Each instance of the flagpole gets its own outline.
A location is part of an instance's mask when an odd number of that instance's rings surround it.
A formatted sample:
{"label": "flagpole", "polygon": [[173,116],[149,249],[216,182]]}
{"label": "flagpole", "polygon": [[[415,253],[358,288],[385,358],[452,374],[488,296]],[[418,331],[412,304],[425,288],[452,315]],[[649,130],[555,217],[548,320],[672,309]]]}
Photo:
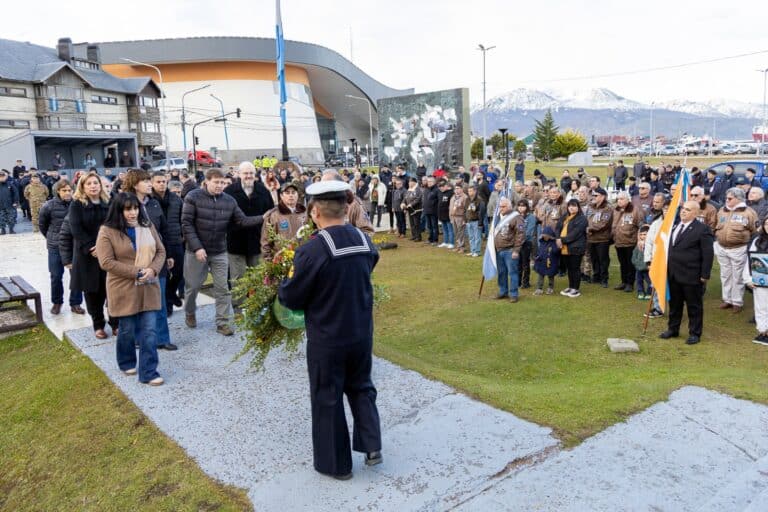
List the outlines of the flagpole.
{"label": "flagpole", "polygon": [[282,161],[289,161],[288,147],[287,142],[287,130],[286,111],[285,106],[287,101],[287,97],[285,79],[285,48],[281,16],[280,0],[276,0],[276,58],[277,76],[279,84],[280,108],[280,115],[282,127]]}
{"label": "flagpole", "polygon": [[479,290],[478,294],[478,298],[480,298],[482,293],[484,283],[485,279],[484,276],[481,276],[481,281]]}

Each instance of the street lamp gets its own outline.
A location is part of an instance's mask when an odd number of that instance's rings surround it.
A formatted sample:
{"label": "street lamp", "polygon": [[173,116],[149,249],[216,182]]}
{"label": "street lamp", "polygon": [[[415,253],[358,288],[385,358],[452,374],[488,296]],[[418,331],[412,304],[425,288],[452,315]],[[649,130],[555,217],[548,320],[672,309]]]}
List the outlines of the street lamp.
{"label": "street lamp", "polygon": [[159,68],[151,64],[146,63],[127,58],[121,58],[121,60],[137,65],[145,66],[153,69],[158,73],[161,91],[162,124],[163,128],[163,135],[165,139],[165,151],[166,153],[165,158],[168,170],[170,170],[170,152],[169,141],[167,133],[167,122],[165,100],[166,95],[164,89],[164,84],[162,74]]}
{"label": "street lamp", "polygon": [[348,94],[344,95],[349,98],[365,101],[368,105],[369,121],[369,128],[370,150],[368,153],[368,166],[372,165],[371,155],[371,151],[373,151],[373,138],[372,134],[373,130],[372,119],[372,107],[371,103],[369,99]]}
{"label": "street lamp", "polygon": [[650,112],[649,127],[650,133],[649,138],[650,136],[649,144],[650,142],[649,151],[649,156],[654,156],[654,150],[653,117],[653,113],[655,102],[651,102],[650,107]]}
{"label": "street lamp", "polygon": [[[210,87],[210,84],[207,84],[200,87],[187,91],[182,94],[182,109],[181,120],[183,136],[183,145],[185,156],[187,153],[186,128],[185,101],[186,95],[206,88]],[[197,160],[196,159],[196,155],[193,155],[193,159]]]}
{"label": "street lamp", "polygon": [[[225,116],[223,122],[224,131],[226,144],[226,147],[229,152],[230,146],[228,136],[227,121]],[[219,102],[221,109],[222,116],[224,116],[224,105],[222,100],[213,94],[211,92],[210,96]]]}
{"label": "street lamp", "polygon": [[762,149],[763,156],[766,154],[766,149],[765,145],[766,139],[766,130],[768,130],[768,116],[766,108],[766,79],[768,76],[768,68],[756,71],[763,73],[764,78],[763,91],[763,119],[761,129],[761,143],[758,148],[757,154],[760,155]]}
{"label": "street lamp", "polygon": [[491,50],[497,46],[492,46],[486,47],[482,44],[479,44],[477,49],[482,51],[483,57],[483,79],[482,83],[483,87],[483,98],[482,121],[483,126],[482,139],[482,154],[481,156],[485,157],[486,133],[486,53]]}
{"label": "street lamp", "polygon": [[506,134],[508,130],[507,128],[499,128],[499,132],[501,133],[504,144],[505,150],[505,171],[504,175],[505,179],[508,175],[509,169],[509,143]]}

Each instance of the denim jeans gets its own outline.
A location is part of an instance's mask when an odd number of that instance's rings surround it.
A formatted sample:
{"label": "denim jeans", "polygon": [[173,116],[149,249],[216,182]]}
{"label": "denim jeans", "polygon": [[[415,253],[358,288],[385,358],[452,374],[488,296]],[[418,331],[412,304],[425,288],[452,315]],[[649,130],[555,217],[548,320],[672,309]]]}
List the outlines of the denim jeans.
{"label": "denim jeans", "polygon": [[512,257],[512,249],[507,249],[502,251],[498,251],[496,255],[498,274],[499,296],[508,295],[511,297],[518,297],[519,277],[518,269],[519,257],[515,258]]}
{"label": "denim jeans", "polygon": [[424,217],[426,217],[426,223],[428,231],[428,241],[432,243],[437,243],[438,239],[438,223],[437,216],[433,214],[425,214]]}
{"label": "denim jeans", "polygon": [[481,249],[481,234],[479,226],[479,221],[468,221],[466,225],[467,233],[469,240],[470,249],[470,253],[479,254]]}
{"label": "denim jeans", "polygon": [[156,318],[156,327],[157,345],[166,345],[170,343],[170,334],[167,319],[166,296],[167,277],[160,277],[159,280],[161,291],[160,299],[161,301],[161,307],[159,311],[157,311]]}
{"label": "denim jeans", "polygon": [[[147,311],[124,317],[119,318],[119,331],[116,346],[117,364],[121,371],[137,368],[139,381],[145,383],[159,376],[157,369],[158,363],[156,325],[157,311]],[[138,368],[134,339],[139,343]]]}
{"label": "denim jeans", "polygon": [[[63,297],[64,293],[63,282],[64,268],[59,250],[52,250],[48,249],[48,268],[50,276],[51,292],[51,300],[52,304],[63,304]],[[69,301],[69,306],[78,306],[82,304],[83,300],[82,292],[78,290],[70,290]]]}
{"label": "denim jeans", "polygon": [[452,222],[448,221],[441,221],[443,229],[443,233],[444,243],[447,244],[454,245],[455,239]]}

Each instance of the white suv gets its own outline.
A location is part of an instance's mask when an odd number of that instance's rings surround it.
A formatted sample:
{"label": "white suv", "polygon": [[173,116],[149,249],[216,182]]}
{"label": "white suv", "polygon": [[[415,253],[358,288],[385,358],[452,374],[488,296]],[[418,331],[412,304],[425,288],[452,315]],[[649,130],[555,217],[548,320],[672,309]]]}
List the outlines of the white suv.
{"label": "white suv", "polygon": [[185,172],[188,170],[187,163],[183,158],[172,158],[168,160],[160,160],[153,163],[152,170],[156,171],[177,170],[181,172]]}

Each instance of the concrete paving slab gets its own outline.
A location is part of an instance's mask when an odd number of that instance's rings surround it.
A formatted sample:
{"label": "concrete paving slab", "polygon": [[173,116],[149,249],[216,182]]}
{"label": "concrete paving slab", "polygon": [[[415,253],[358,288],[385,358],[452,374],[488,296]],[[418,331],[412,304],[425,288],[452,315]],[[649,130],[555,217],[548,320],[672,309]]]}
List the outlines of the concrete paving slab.
{"label": "concrete paving slab", "polygon": [[[572,450],[560,452],[534,466],[512,474],[491,488],[462,504],[458,510],[514,510],[607,511],[624,510],[695,511],[709,503],[747,503],[759,497],[765,483],[758,478],[761,461],[756,458],[768,455],[768,437],[764,422],[768,408],[699,388],[685,387],[673,393],[668,402],[660,403],[594,436]],[[753,491],[739,485],[749,473],[758,484]],[[718,494],[731,483],[735,486],[717,501]],[[718,510],[740,510],[744,508],[721,508]]]}
{"label": "concrete paving slab", "polygon": [[139,384],[135,377],[126,377],[116,368],[114,340],[97,341],[88,328],[67,332],[68,337],[104,371],[164,432],[179,443],[208,474],[224,482],[246,488],[257,510],[443,510],[482,490],[512,461],[540,453],[559,445],[549,429],[538,426],[454,392],[451,388],[380,359],[374,359],[373,377],[379,391],[378,403],[382,420],[384,463],[369,469],[362,464],[362,454],[355,454],[353,480],[341,483],[316,473],[312,467],[311,428],[307,378],[303,348],[297,356],[275,351],[268,359],[264,373],[249,371],[247,360],[231,361],[243,343],[236,337],[228,338],[216,335],[211,305],[198,311],[199,326],[195,331],[185,328],[180,314],[171,319],[172,338],[180,347],[177,352],[161,352],[159,370],[168,383],[158,389]]}

